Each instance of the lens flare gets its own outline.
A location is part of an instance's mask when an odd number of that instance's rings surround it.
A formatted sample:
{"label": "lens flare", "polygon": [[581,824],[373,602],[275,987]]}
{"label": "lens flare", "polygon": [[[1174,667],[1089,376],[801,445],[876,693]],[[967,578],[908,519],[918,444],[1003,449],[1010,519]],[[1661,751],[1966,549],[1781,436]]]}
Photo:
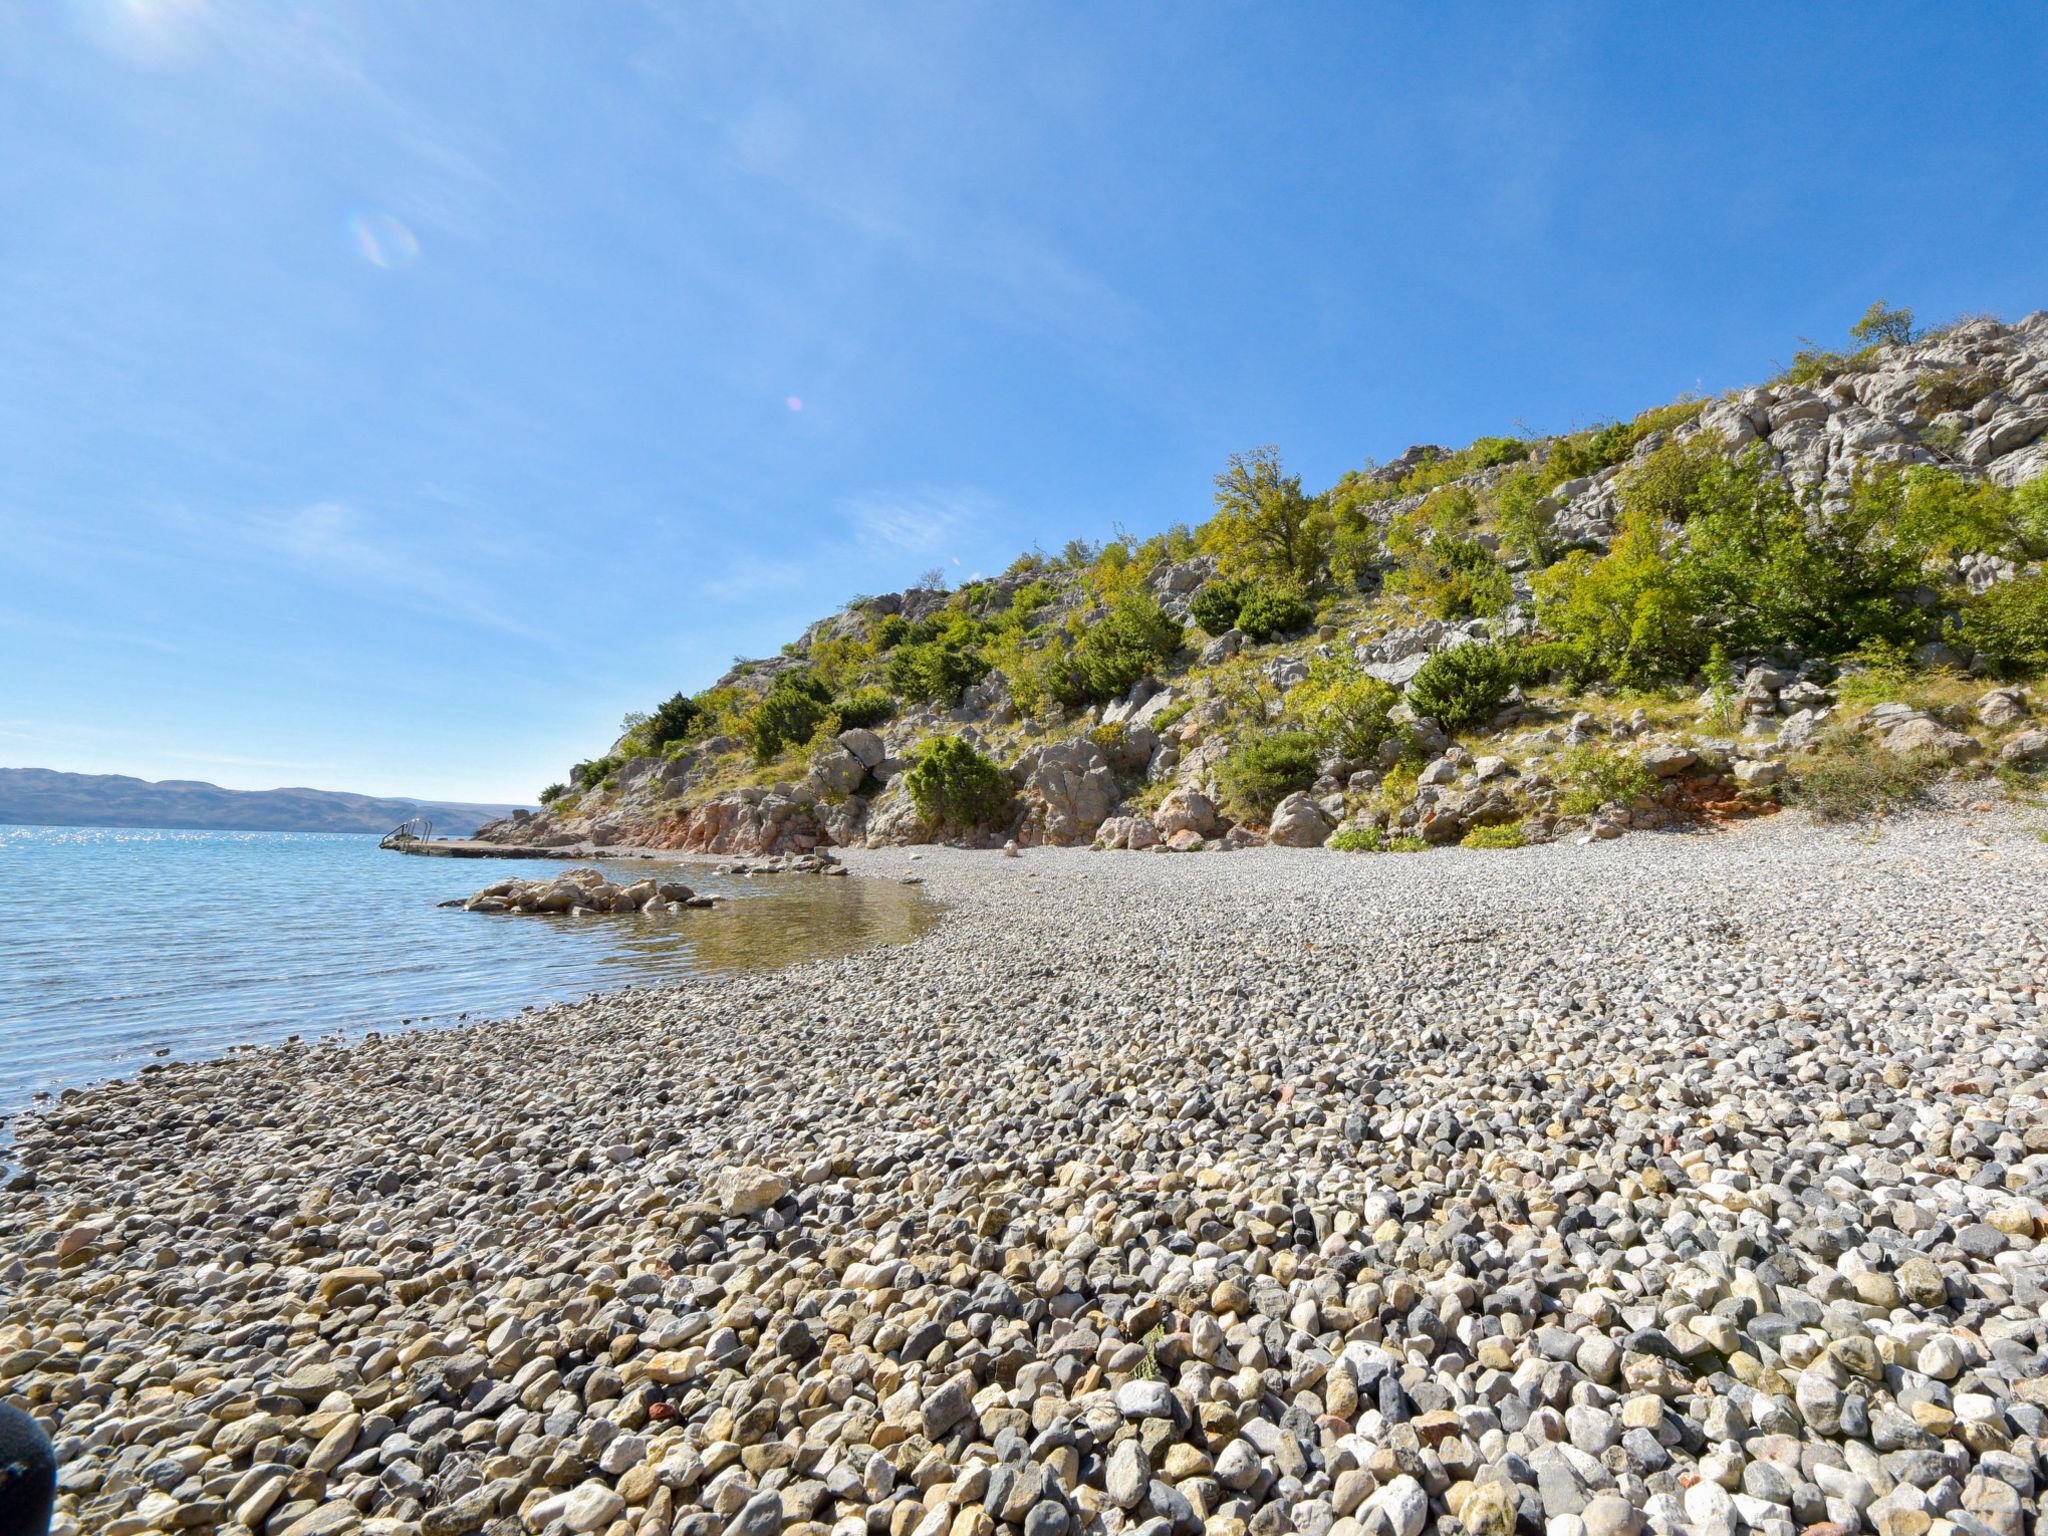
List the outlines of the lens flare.
{"label": "lens flare", "polygon": [[421,255],[418,237],[402,222],[391,215],[380,213],[358,213],[349,219],[349,228],[352,239],[360,255],[374,266],[386,270],[397,270],[411,265]]}
{"label": "lens flare", "polygon": [[804,408],[804,403],[801,397],[794,395],[790,395],[785,399],[786,408],[793,413],[801,412]]}

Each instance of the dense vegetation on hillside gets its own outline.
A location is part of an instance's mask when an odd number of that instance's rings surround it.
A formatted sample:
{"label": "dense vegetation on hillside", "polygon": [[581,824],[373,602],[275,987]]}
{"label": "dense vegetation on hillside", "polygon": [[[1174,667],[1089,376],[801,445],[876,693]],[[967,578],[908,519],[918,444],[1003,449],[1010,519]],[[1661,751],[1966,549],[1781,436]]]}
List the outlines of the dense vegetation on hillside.
{"label": "dense vegetation on hillside", "polygon": [[[1518,689],[1680,696],[1727,688],[1738,663],[1772,655],[1900,677],[1934,641],[1967,647],[1982,673],[2024,678],[2048,661],[2048,477],[2001,486],[1962,461],[1962,442],[1996,382],[1961,368],[1917,374],[1919,429],[1911,463],[1875,457],[1825,481],[1789,479],[1768,441],[1733,442],[1711,426],[1713,402],[1692,398],[1556,436],[1483,436],[1462,449],[1416,448],[1389,466],[1369,464],[1312,493],[1271,446],[1233,455],[1215,478],[1212,515],[1193,525],[1022,554],[1002,575],[943,592],[935,575],[904,604],[857,599],[768,662],[743,664],[717,686],[631,717],[611,754],[578,764],[542,798],[561,809],[613,784],[622,764],[649,754],[728,760],[725,780],[787,781],[850,727],[878,728],[909,710],[942,715],[984,687],[1026,732],[1057,731],[1151,676],[1199,674],[1235,747],[1218,781],[1244,816],[1261,817],[1276,796],[1314,780],[1318,758],[1368,759],[1392,729],[1405,691],[1371,676],[1343,647],[1318,646],[1308,680],[1276,699],[1260,680],[1254,651],[1264,643],[1342,624],[1356,636],[1421,624],[1495,620],[1495,638],[1436,654],[1405,687],[1406,705],[1454,733],[1482,726]],[[1942,334],[1913,332],[1911,312],[1873,305],[1842,351],[1803,347],[1774,385],[1796,397],[1857,377]],[[1158,573],[1199,561],[1209,576],[1177,605],[1163,601]],[[1560,513],[1597,486],[1610,522],[1590,535]],[[1971,556],[2011,563],[2011,579],[1973,588],[1957,563]]]}

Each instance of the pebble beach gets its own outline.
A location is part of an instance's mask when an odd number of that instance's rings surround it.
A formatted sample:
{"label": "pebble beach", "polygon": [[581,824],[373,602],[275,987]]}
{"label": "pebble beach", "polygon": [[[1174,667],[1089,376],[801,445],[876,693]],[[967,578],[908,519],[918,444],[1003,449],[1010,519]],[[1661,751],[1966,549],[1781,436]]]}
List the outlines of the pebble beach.
{"label": "pebble beach", "polygon": [[2032,1532],[2048,1469],[2048,847],[2020,814],[1926,816],[1866,836],[1781,817],[1723,832],[1420,857],[1263,849],[1228,855],[849,851],[855,878],[921,878],[945,916],[915,941],[769,974],[702,978],[455,1029],[264,1048],[76,1093],[14,1125],[17,1170],[0,1196],[0,1389],[44,1420],[62,1461],[59,1530],[94,1536],[471,1536],[1286,1536],[1992,1533]]}

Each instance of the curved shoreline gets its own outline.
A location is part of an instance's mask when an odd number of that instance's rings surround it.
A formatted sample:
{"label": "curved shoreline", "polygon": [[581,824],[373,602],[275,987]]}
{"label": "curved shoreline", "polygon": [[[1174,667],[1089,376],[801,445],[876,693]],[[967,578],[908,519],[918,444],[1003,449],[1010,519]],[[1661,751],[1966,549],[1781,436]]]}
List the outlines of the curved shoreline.
{"label": "curved shoreline", "polygon": [[1872,845],[1782,819],[1730,835],[1414,859],[1271,851],[1210,860],[1038,850],[1017,861],[938,849],[849,855],[857,873],[918,871],[947,913],[912,943],[761,975],[693,979],[441,1030],[246,1052],[88,1090],[16,1127],[37,1187],[0,1196],[0,1386],[56,1422],[71,1527],[83,1531],[763,1533],[794,1528],[911,1536],[1168,1530],[1350,1536],[1577,1520],[1588,1536],[1938,1511],[2023,1531],[2047,1412],[2044,846],[2005,816],[1907,823]]}

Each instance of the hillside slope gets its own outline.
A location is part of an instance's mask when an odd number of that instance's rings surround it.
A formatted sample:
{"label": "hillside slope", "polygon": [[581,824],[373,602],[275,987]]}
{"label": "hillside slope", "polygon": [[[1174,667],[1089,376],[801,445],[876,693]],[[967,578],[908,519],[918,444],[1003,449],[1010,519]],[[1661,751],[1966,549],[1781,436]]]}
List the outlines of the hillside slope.
{"label": "hillside slope", "polygon": [[514,806],[426,801],[303,788],[241,792],[198,781],[147,781],[129,776],[80,774],[41,769],[0,769],[0,821],[35,825],[368,833],[383,833],[417,815],[432,819],[441,835],[466,835],[480,823],[509,816]]}
{"label": "hillside slope", "polygon": [[1996,770],[2020,793],[2048,758],[2026,683],[2048,660],[2048,311],[2010,325],[1982,318],[1915,336],[1909,312],[1871,308],[1850,351],[1807,350],[1772,384],[1559,436],[1418,447],[1309,495],[1270,449],[1237,456],[1218,478],[1214,517],[1143,540],[1024,556],[997,579],[857,599],[770,658],[740,663],[708,691],[670,699],[544,796],[545,810],[485,828],[484,837],[565,846],[634,843],[736,854],[935,840],[1190,848],[1272,841],[1369,849],[1534,841],[1773,811],[1788,794],[1824,814],[1860,814],[1905,802],[1952,773]]}

